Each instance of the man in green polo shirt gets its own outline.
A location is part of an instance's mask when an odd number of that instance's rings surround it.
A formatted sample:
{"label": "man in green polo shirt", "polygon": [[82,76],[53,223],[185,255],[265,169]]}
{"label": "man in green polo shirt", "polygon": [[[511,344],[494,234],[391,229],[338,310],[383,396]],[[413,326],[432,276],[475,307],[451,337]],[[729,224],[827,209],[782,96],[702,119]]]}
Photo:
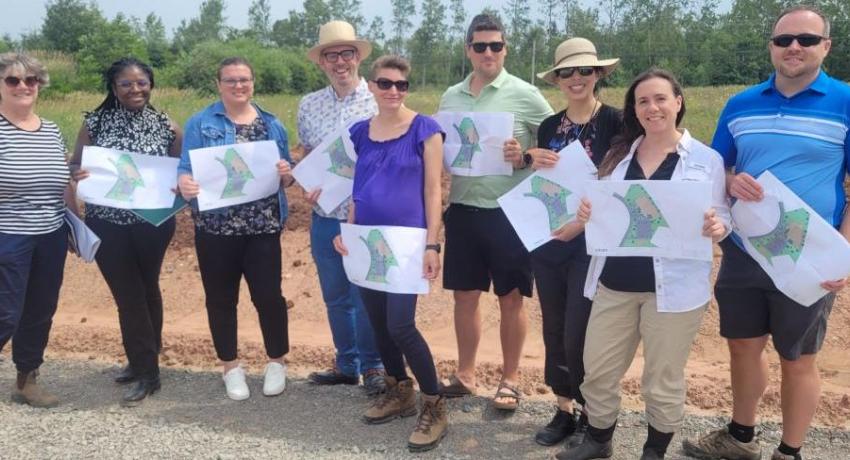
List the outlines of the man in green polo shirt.
{"label": "man in green polo shirt", "polygon": [[474,71],[463,81],[451,87],[443,94],[439,110],[449,112],[509,112],[515,116],[513,137],[504,143],[504,158],[515,167],[511,176],[452,177],[448,211],[445,219],[446,241],[443,284],[446,289],[454,290],[455,310],[455,327],[458,345],[458,369],[444,388],[444,396],[462,396],[474,392],[476,355],[481,335],[481,319],[478,307],[481,293],[489,290],[491,281],[499,302],[501,316],[500,333],[503,356],[503,375],[494,402],[494,407],[507,410],[517,409],[520,395],[516,387],[519,363],[527,329],[527,315],[523,307],[523,296],[531,297],[533,280],[528,253],[495,200],[531,174],[526,149],[536,145],[537,129],[542,120],[554,112],[537,88],[510,74],[503,68],[507,47],[503,27],[496,17],[480,13],[471,21],[466,38],[466,52]]}

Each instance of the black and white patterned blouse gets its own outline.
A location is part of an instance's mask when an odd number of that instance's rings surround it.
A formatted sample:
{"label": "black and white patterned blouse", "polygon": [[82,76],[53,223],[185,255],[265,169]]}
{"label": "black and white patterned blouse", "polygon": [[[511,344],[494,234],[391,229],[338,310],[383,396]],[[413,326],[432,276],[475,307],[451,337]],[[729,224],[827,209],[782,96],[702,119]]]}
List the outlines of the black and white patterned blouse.
{"label": "black and white patterned blouse", "polygon": [[[122,108],[106,109],[85,113],[84,122],[93,145],[108,148],[157,156],[168,156],[176,135],[169,117],[163,112],[158,112],[148,105],[141,111],[132,111]],[[125,225],[146,222],[128,210],[86,203],[86,216],[99,218],[116,224]]]}
{"label": "black and white patterned blouse", "polygon": [[[199,212],[193,208],[192,212],[196,228],[206,233],[218,235],[255,235],[281,232],[279,199],[276,193],[271,196],[254,201],[228,207],[218,212]],[[243,143],[268,140],[267,128],[261,117],[257,117],[251,124],[236,124],[236,143]]]}

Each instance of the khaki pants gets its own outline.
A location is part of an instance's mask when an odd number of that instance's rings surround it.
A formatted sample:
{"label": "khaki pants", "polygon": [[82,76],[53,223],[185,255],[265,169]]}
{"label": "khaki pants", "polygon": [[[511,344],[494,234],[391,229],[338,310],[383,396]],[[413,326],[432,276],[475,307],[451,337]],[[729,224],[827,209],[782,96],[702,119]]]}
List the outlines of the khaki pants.
{"label": "khaki pants", "polygon": [[620,407],[620,382],[633,360],[639,342],[643,340],[645,362],[641,385],[648,423],[661,432],[674,432],[682,425],[686,392],[684,369],[693,340],[699,328],[706,305],[688,312],[662,313],[657,312],[655,293],[634,293],[614,291],[600,285],[594,300],[588,325],[584,352],[585,376],[581,391],[585,398],[590,425],[597,428],[608,428],[616,423]]}

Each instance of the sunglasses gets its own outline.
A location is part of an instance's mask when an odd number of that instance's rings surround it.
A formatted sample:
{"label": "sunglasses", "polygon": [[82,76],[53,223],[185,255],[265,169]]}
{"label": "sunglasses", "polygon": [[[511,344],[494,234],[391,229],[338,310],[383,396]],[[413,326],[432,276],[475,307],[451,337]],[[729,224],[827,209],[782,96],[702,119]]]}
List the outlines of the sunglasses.
{"label": "sunglasses", "polygon": [[356,54],[356,50],[345,50],[338,52],[327,52],[322,55],[327,62],[332,63],[336,63],[340,57],[346,62],[350,61],[354,58]]}
{"label": "sunglasses", "polygon": [[797,35],[787,34],[781,34],[783,35],[778,35],[771,38],[772,43],[777,47],[786,48],[792,44],[795,39],[801,47],[809,47],[817,45],[824,39],[824,37],[812,34],[801,34]]}
{"label": "sunglasses", "polygon": [[40,84],[41,81],[39,77],[35,76],[27,76],[23,78],[12,76],[8,76],[3,79],[5,83],[9,88],[14,88],[20,85],[21,81],[26,85],[24,86],[31,88],[35,87]]}
{"label": "sunglasses", "polygon": [[406,80],[402,80],[394,81],[384,78],[379,78],[375,80],[372,80],[380,90],[390,90],[394,85],[399,92],[407,92],[409,88],[410,83]]}
{"label": "sunglasses", "polygon": [[145,79],[138,80],[121,80],[116,82],[116,86],[122,89],[129,89],[134,85],[141,89],[146,89],[150,87],[150,81]]}
{"label": "sunglasses", "polygon": [[495,53],[501,52],[504,48],[506,42],[500,41],[498,42],[480,42],[470,43],[469,45],[473,50],[475,52],[480,54],[485,52],[488,46],[492,52]]}
{"label": "sunglasses", "polygon": [[595,73],[596,69],[595,67],[563,67],[565,68],[556,69],[554,73],[561,79],[565,79],[570,78],[576,71],[582,76],[589,76]]}
{"label": "sunglasses", "polygon": [[229,79],[223,79],[219,81],[226,87],[235,88],[240,84],[243,86],[248,86],[253,83],[253,79],[245,78],[236,79],[232,79],[228,78]]}

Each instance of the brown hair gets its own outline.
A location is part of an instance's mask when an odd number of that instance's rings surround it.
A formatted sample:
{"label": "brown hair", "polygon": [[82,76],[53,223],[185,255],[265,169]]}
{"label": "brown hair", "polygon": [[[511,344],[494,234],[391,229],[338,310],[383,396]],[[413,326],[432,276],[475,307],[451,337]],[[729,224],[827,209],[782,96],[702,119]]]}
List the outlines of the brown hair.
{"label": "brown hair", "polygon": [[4,75],[9,69],[22,68],[26,72],[30,72],[39,79],[40,88],[48,87],[50,81],[47,69],[35,58],[23,53],[8,52],[0,54],[0,75]]}
{"label": "brown hair", "polygon": [[374,79],[380,69],[394,69],[400,71],[406,79],[411,69],[409,61],[401,56],[395,55],[385,55],[376,59],[371,66],[370,75],[370,79]]}
{"label": "brown hair", "polygon": [[686,112],[683,90],[680,84],[671,72],[653,67],[637,76],[628,89],[624,98],[623,117],[623,130],[621,134],[613,139],[610,149],[599,166],[598,173],[599,177],[610,175],[614,169],[627,155],[632,145],[637,138],[645,134],[645,130],[638,120],[635,109],[635,94],[636,88],[640,83],[653,78],[660,78],[666,80],[670,83],[674,95],[682,97],[681,108],[676,117],[676,126],[678,127]]}
{"label": "brown hair", "polygon": [[242,65],[248,67],[250,71],[252,78],[254,77],[254,70],[250,63],[245,58],[236,56],[226,58],[221,61],[217,69],[217,78],[220,82],[221,77],[221,73],[223,68],[229,66]]}

